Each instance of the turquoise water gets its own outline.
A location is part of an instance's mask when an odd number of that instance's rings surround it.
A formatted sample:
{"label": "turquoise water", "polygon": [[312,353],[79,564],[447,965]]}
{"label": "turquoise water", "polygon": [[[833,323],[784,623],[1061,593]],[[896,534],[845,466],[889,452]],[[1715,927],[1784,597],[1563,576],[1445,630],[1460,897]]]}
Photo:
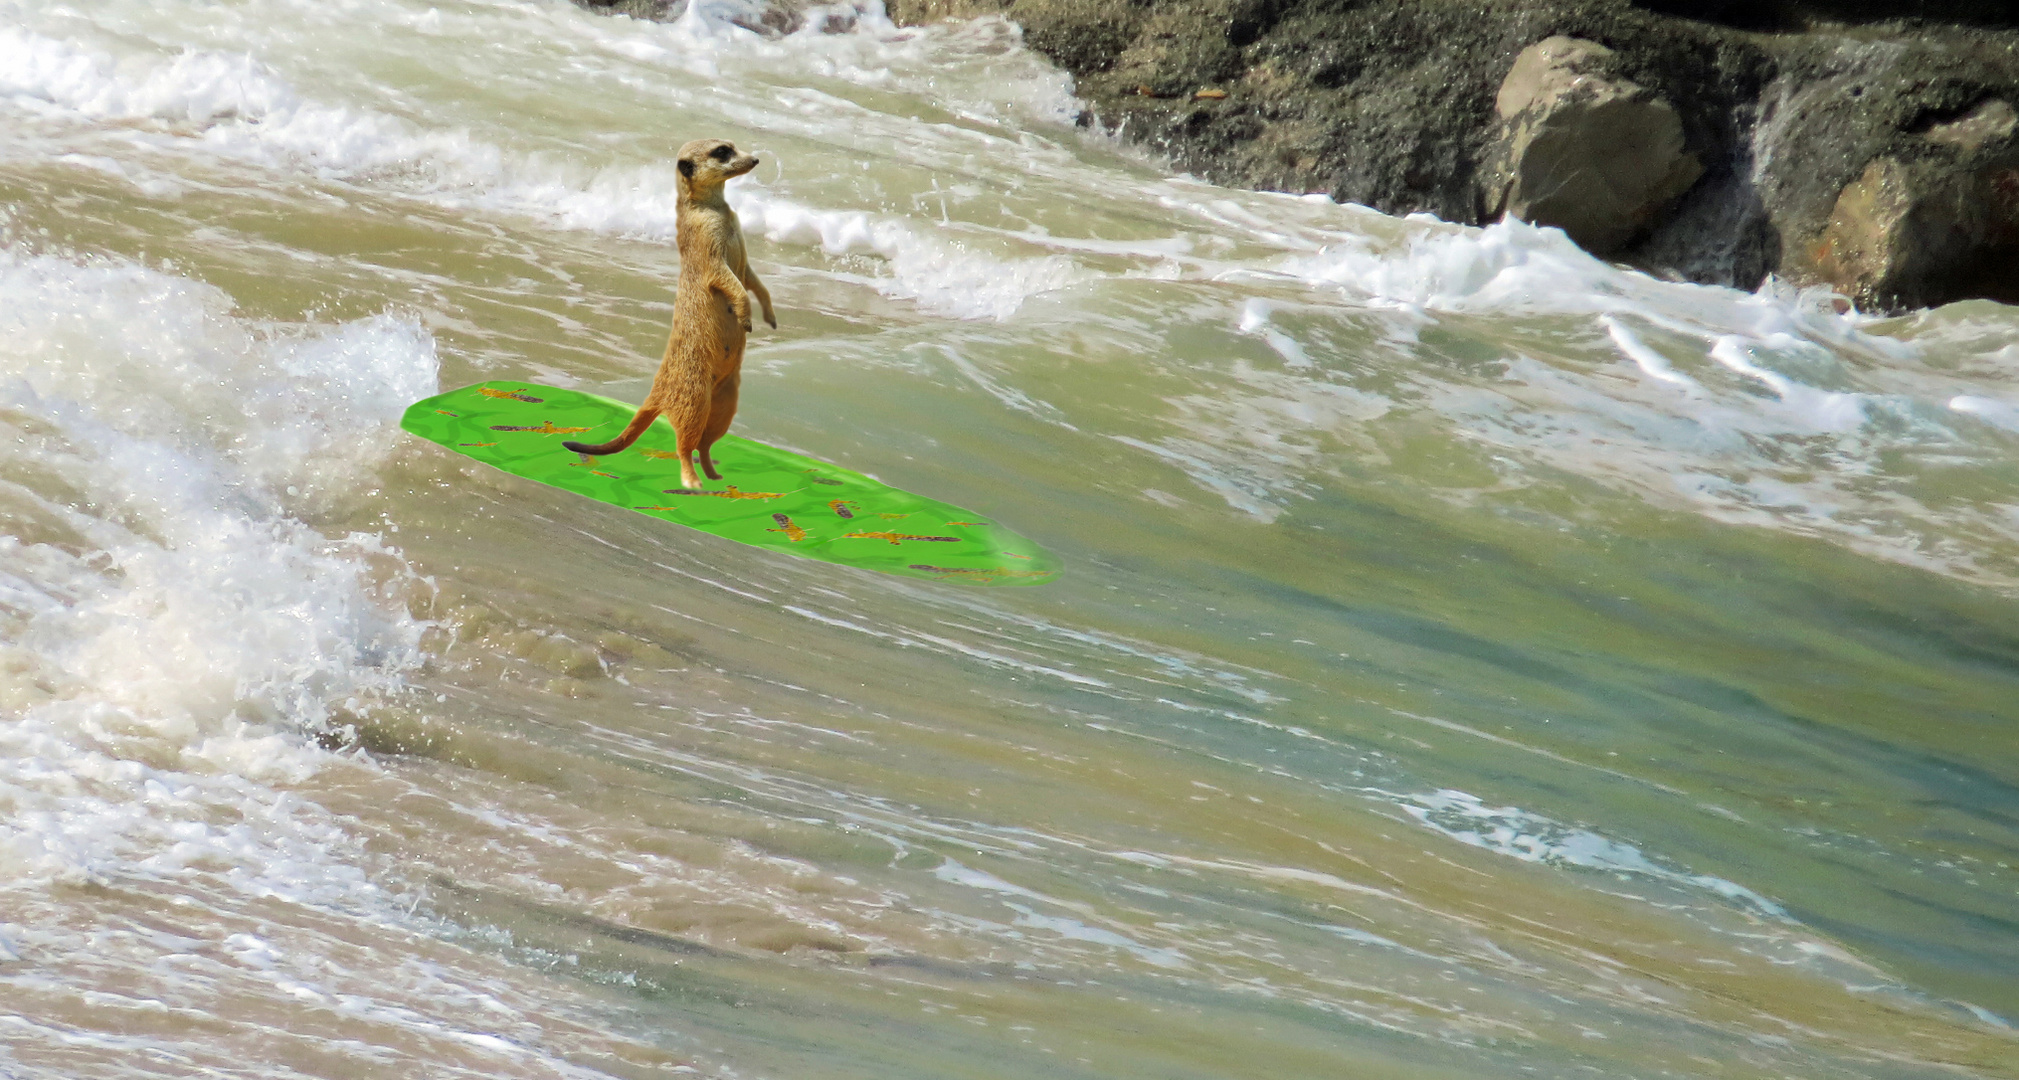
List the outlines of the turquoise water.
{"label": "turquoise water", "polygon": [[[998,21],[909,29],[840,9],[783,39],[739,29],[727,4],[660,26],[534,2],[111,3],[0,8],[0,359],[0,626],[0,1075],[962,1077],[2019,1076],[2019,614],[2019,313],[1981,302],[1882,321],[1777,285],[1752,294],[1658,281],[1589,260],[1555,234],[1510,223],[1481,230],[1176,178],[1103,132],[1074,127],[1071,88]],[[670,312],[673,148],[699,136],[729,137],[767,163],[730,189],[781,321],[752,338],[738,431],[991,516],[1062,556],[1067,574],[1042,589],[964,590],[782,558],[503,475],[397,431],[408,401],[482,379],[523,379],[636,399],[649,381]]]}

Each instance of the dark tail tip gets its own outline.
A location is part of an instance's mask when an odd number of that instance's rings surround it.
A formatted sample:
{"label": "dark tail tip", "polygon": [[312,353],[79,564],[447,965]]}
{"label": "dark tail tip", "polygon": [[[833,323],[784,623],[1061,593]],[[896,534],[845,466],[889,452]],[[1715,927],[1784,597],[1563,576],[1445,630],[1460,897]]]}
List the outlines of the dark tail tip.
{"label": "dark tail tip", "polygon": [[572,441],[564,441],[562,446],[569,451],[581,454],[600,454],[604,452],[600,447],[595,447]]}

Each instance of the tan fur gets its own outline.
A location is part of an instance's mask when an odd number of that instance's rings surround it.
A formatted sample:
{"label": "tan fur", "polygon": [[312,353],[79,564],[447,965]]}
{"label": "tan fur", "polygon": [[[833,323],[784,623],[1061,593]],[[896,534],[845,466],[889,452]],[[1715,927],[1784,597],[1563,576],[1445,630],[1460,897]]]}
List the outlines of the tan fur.
{"label": "tan fur", "polygon": [[728,429],[737,408],[741,366],[747,334],[751,329],[751,296],[756,297],[767,325],[777,328],[769,292],[749,267],[738,218],[723,198],[726,181],[750,172],[759,162],[754,155],[739,155],[728,141],[697,139],[680,147],[676,231],[681,263],[667,348],[649,394],[625,430],[615,440],[595,446],[566,441],[565,448],[583,454],[610,454],[627,448],[662,414],[675,428],[684,487],[699,487],[693,456],[698,449],[701,469],[711,479],[720,480],[709,450]]}

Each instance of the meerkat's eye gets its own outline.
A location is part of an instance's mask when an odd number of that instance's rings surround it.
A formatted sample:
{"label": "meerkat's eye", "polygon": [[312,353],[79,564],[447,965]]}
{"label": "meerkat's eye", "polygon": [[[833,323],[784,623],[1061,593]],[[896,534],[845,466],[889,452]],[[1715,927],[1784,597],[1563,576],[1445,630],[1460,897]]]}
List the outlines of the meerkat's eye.
{"label": "meerkat's eye", "polygon": [[723,144],[718,146],[711,152],[710,156],[719,161],[726,162],[731,158],[734,152],[732,146],[728,144]]}

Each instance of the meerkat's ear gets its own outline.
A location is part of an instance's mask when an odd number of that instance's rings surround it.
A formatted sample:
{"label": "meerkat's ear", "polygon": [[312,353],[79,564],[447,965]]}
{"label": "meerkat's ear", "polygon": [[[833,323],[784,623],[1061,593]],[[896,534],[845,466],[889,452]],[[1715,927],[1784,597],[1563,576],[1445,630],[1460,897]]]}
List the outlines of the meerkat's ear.
{"label": "meerkat's ear", "polygon": [[682,176],[686,177],[691,179],[694,173],[695,166],[693,161],[684,159],[678,161],[677,167]]}

